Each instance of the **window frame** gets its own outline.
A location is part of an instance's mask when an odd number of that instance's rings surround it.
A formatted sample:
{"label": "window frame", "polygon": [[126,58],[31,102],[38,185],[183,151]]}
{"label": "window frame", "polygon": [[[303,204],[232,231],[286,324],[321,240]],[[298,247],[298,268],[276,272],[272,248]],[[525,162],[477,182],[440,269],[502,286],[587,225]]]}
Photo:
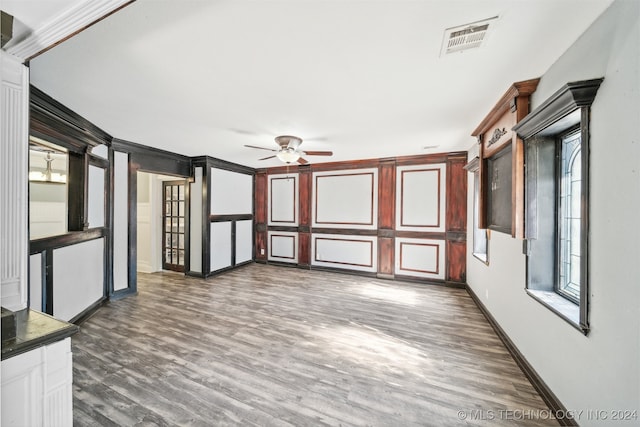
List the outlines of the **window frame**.
{"label": "window frame", "polygon": [[[489,233],[488,229],[480,228],[481,204],[481,187],[482,185],[480,173],[480,161],[479,157],[475,157],[464,166],[464,169],[473,175],[473,205],[472,228],[473,235],[472,248],[472,255],[477,259],[487,265],[489,265]],[[479,236],[483,236],[484,252],[478,251],[477,239]]]}
{"label": "window frame", "polygon": [[[527,260],[526,292],[531,296],[586,335],[590,330],[589,307],[589,137],[591,107],[603,78],[567,83],[513,128],[524,142],[525,150],[535,149],[536,138],[543,138],[548,148],[552,137],[555,145],[554,184],[553,234],[547,229],[543,230],[547,234],[542,234],[539,223],[548,228],[548,221],[543,221],[537,216],[540,209],[537,195],[538,185],[543,182],[537,170],[539,164],[537,150],[535,156],[524,155],[526,160],[536,159],[533,164],[525,164],[527,175],[525,186],[530,185],[536,193],[534,200],[528,192],[525,202],[525,239],[523,247]],[[559,169],[560,161],[558,153],[560,137],[577,130],[581,133],[581,218],[580,233],[581,237],[580,294],[579,301],[572,300],[557,292],[559,251],[558,230],[559,212]],[[538,262],[531,251],[539,244],[539,251],[553,247],[553,262]],[[538,240],[538,235],[543,235],[542,240]],[[548,206],[543,210],[550,211]]]}

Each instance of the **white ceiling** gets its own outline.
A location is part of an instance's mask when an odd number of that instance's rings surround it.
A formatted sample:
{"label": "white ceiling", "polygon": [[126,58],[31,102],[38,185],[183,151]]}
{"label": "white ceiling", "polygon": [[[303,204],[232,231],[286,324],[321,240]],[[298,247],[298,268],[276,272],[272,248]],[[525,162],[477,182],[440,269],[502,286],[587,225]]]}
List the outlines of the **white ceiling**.
{"label": "white ceiling", "polygon": [[[298,0],[139,0],[31,61],[31,82],[115,137],[188,155],[206,155],[253,167],[279,166],[278,159],[257,161],[270,153],[244,147],[244,143],[275,149],[274,136],[290,133],[304,138],[303,150],[333,150],[334,157],[308,157],[312,163],[466,150],[475,142],[470,134],[512,83],[541,76],[613,0],[426,0],[422,1],[360,0],[340,1]],[[447,28],[497,16],[494,30],[481,49],[440,57],[443,32]],[[33,4],[36,14],[38,1],[6,2]]]}

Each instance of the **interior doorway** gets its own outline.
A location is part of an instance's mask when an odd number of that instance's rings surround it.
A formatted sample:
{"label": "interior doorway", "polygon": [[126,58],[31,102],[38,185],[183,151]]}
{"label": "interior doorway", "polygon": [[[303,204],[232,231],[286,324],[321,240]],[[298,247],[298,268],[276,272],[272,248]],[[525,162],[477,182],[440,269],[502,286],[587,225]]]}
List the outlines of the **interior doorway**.
{"label": "interior doorway", "polygon": [[163,232],[162,265],[164,270],[169,270],[181,272],[185,272],[185,183],[183,179],[179,181],[163,181],[163,211],[162,215],[163,219],[163,224],[162,228]]}
{"label": "interior doorway", "polygon": [[151,273],[166,270],[185,272],[185,232],[187,228],[186,207],[185,180],[180,177],[137,171],[137,212],[136,225],[137,241],[136,248],[137,272]]}

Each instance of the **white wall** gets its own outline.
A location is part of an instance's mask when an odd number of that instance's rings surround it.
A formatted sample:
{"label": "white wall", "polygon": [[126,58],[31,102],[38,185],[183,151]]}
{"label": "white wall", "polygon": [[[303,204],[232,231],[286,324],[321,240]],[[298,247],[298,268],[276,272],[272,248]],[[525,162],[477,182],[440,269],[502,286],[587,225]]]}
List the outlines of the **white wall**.
{"label": "white wall", "polygon": [[[633,0],[617,0],[543,76],[532,98],[532,109],[537,107],[567,82],[601,77],[605,79],[596,96],[591,115],[590,260],[590,334],[585,336],[525,293],[525,258],[522,254],[522,242],[502,233],[492,232],[489,243],[490,265],[486,266],[468,252],[468,283],[529,362],[568,410],[585,411],[578,419],[579,425],[610,425],[611,419],[598,421],[587,415],[586,410],[640,410],[640,256],[638,216],[640,209],[640,132],[638,126],[640,115],[640,32],[639,28],[640,2]],[[470,209],[468,229],[472,240],[472,215]],[[469,192],[469,209],[473,208],[473,192]],[[470,153],[470,158],[475,156],[475,144]],[[469,188],[473,188],[470,174]]]}

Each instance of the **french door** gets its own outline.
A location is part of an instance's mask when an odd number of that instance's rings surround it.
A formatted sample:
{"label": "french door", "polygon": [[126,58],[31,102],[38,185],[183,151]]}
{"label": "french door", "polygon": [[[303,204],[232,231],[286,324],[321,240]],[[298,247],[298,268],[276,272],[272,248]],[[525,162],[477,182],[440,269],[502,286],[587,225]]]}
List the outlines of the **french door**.
{"label": "french door", "polygon": [[163,181],[163,269],[181,272],[185,271],[185,196],[185,185],[184,181]]}

